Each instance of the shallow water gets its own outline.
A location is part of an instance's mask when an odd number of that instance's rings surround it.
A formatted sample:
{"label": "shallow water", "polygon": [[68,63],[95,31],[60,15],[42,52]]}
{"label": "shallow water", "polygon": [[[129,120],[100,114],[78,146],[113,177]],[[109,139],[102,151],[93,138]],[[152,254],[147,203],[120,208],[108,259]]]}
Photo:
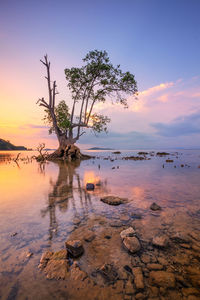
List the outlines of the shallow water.
{"label": "shallow water", "polygon": [[[143,251],[138,257],[145,253],[145,245],[150,244],[153,237],[161,233],[166,233],[169,237],[178,233],[182,236],[188,236],[192,233],[195,239],[191,240],[187,249],[177,247],[173,244],[170,251],[165,253],[160,253],[158,249],[150,250],[152,257],[157,254],[168,258],[168,265],[163,269],[168,270],[177,263],[171,257],[182,258],[185,253],[191,260],[177,265],[177,274],[185,272],[189,265],[199,266],[200,257],[195,254],[200,251],[200,151],[185,150],[183,151],[170,151],[170,155],[162,157],[146,155],[149,160],[135,161],[121,159],[127,155],[136,155],[138,151],[124,151],[120,154],[112,154],[112,151],[97,151],[89,153],[97,155],[95,159],[80,162],[67,163],[61,162],[57,163],[51,162],[41,164],[33,160],[22,159],[34,154],[30,152],[23,152],[16,164],[11,158],[16,157],[17,152],[0,152],[0,159],[0,278],[0,299],[72,299],[81,298],[83,291],[74,291],[70,295],[68,283],[63,281],[47,280],[44,274],[38,268],[39,261],[42,253],[47,250],[57,251],[64,248],[64,242],[69,238],[81,238],[81,234],[89,228],[95,232],[96,238],[93,244],[85,244],[85,254],[78,260],[82,269],[92,277],[92,273],[103,264],[113,262],[120,270],[120,266],[126,265],[129,258],[133,258],[121,245],[119,234],[121,230],[130,226],[134,227],[143,244]],[[181,299],[188,299],[189,295],[184,295],[182,289],[194,287],[198,290],[200,283],[200,273],[196,272],[197,280],[190,279],[190,274],[185,277],[185,283],[181,285],[177,283],[174,289]],[[128,198],[130,202],[117,206],[110,206],[100,201],[101,196],[112,195]],[[135,299],[136,292],[130,294],[123,290],[119,295],[119,299]],[[145,288],[143,292],[144,297],[149,297],[149,282],[148,271],[145,277]],[[162,296],[163,291],[158,289],[157,299],[169,299],[173,299],[168,292]],[[163,208],[158,212],[150,211],[150,206],[154,201]],[[85,187],[88,182],[95,184],[95,191],[86,191]],[[101,288],[108,289],[100,279],[93,278]],[[95,299],[107,299],[113,292],[107,291],[104,296]],[[111,240],[103,239],[106,233],[112,236]],[[114,222],[121,222],[121,227],[113,226]],[[174,159],[171,163],[166,163],[167,158]],[[29,252],[34,254],[29,258],[26,257]],[[123,279],[125,286],[128,279]]]}

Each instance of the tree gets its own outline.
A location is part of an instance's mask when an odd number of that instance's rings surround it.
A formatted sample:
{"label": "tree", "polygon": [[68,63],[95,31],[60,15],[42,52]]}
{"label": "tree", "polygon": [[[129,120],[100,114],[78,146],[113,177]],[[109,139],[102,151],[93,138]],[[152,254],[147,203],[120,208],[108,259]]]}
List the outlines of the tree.
{"label": "tree", "polygon": [[71,92],[72,100],[72,108],[69,114],[69,108],[63,100],[55,107],[55,98],[58,93],[56,87],[57,89],[56,81],[51,82],[50,73],[50,63],[48,60],[47,55],[44,56],[44,60],[40,60],[46,68],[47,74],[47,80],[49,97],[48,102],[43,98],[38,100],[39,105],[45,107],[46,114],[45,119],[50,125],[50,133],[55,132],[59,142],[59,148],[56,153],[60,156],[63,155],[66,148],[73,144],[85,133],[84,129],[90,128],[95,132],[107,131],[107,124],[111,121],[108,117],[93,111],[96,103],[101,102],[103,103],[107,100],[120,103],[126,108],[128,107],[127,99],[127,95],[137,96],[137,84],[135,80],[134,75],[129,72],[122,73],[119,64],[115,68],[111,63],[106,51],[101,51],[95,50],[89,52],[83,60],[84,64],[81,68],[74,67],[70,69],[66,68],[65,73],[68,88]]}

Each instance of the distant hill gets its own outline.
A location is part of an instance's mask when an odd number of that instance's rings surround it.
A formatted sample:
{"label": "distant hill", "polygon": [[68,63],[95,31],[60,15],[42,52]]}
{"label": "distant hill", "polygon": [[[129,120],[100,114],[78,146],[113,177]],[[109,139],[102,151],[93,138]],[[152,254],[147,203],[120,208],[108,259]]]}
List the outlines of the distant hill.
{"label": "distant hill", "polygon": [[23,146],[16,146],[12,144],[8,141],[2,140],[4,139],[0,139],[0,150],[27,150],[27,148]]}
{"label": "distant hill", "polygon": [[89,150],[113,150],[115,149],[107,148],[94,147],[92,148],[87,149]]}

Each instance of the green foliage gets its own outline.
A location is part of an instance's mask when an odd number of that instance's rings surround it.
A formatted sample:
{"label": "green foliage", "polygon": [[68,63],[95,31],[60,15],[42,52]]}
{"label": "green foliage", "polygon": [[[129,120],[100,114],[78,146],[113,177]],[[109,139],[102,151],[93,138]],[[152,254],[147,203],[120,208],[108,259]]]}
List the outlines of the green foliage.
{"label": "green foliage", "polygon": [[[64,100],[63,100],[59,102],[59,103],[55,108],[55,115],[59,129],[64,132],[70,127],[70,118],[69,109]],[[51,115],[49,110],[47,109],[45,109],[45,115],[43,119],[45,122],[47,124],[51,126],[49,130],[49,134],[52,134],[54,131],[54,129]]]}
{"label": "green foliage", "polygon": [[107,128],[107,124],[111,121],[108,117],[101,114],[93,113],[95,114],[91,115],[90,121],[91,123],[91,127],[94,132],[95,133],[99,133],[103,131],[107,133],[108,132]]}
{"label": "green foliage", "polygon": [[137,94],[137,84],[135,80],[134,75],[129,72],[122,72],[118,64],[116,68],[111,64],[110,60],[106,51],[101,51],[95,50],[89,52],[83,60],[85,64],[82,68],[77,68],[65,69],[65,73],[68,84],[69,89],[71,90],[73,99],[78,100],[89,99],[87,100],[105,102],[107,96],[115,97],[116,102],[118,102],[127,107],[127,101],[125,96],[128,94],[135,95]]}

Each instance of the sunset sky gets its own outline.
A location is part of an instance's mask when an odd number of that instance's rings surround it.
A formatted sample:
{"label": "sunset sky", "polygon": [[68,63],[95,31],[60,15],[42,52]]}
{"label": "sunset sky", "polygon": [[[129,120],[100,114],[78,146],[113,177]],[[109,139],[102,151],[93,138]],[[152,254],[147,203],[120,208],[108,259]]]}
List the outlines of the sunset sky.
{"label": "sunset sky", "polygon": [[47,53],[51,62],[52,79],[57,81],[59,93],[57,101],[65,99],[68,105],[71,106],[70,94],[67,88],[64,72],[65,67],[81,66],[83,58],[88,51],[96,49],[107,51],[111,60],[115,65],[120,64],[123,71],[129,71],[134,74],[138,84],[139,94],[137,102],[129,96],[129,109],[125,110],[118,105],[114,106],[110,103],[96,105],[96,110],[111,117],[112,121],[109,126],[109,134],[101,134],[98,138],[90,133],[82,136],[79,145],[83,148],[98,146],[126,149],[143,148],[200,148],[200,0],[194,0],[94,0],[54,1],[22,0],[0,0],[0,138],[9,140],[15,144],[35,148],[39,142],[45,142],[47,147],[57,147],[56,137],[48,134],[48,130],[42,121],[43,109],[35,104],[39,97],[47,97],[47,90],[44,67],[39,60]]}

